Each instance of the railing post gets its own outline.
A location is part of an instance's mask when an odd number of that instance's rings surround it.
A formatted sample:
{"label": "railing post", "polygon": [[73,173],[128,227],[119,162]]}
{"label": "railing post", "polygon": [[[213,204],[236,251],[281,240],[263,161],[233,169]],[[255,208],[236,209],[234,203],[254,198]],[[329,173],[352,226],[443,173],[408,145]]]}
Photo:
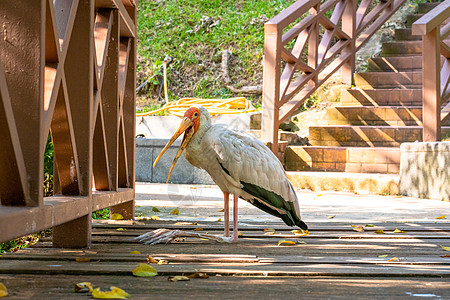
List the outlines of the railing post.
{"label": "railing post", "polygon": [[441,141],[441,119],[440,112],[441,114],[440,79],[440,30],[438,26],[422,37],[422,59],[423,73],[422,80],[423,114],[422,118],[423,122],[423,141],[426,142]]}
{"label": "railing post", "polygon": [[[318,22],[312,25],[309,39],[308,50],[308,66],[314,69],[317,69],[318,63],[319,40],[320,38],[319,27]],[[317,15],[320,9],[320,2],[308,11],[310,15]],[[311,86],[316,86],[318,82],[318,71],[309,83]]]}
{"label": "railing post", "polygon": [[346,63],[342,66],[341,73],[342,81],[348,85],[352,85],[353,81],[353,75],[355,68],[355,59],[356,21],[356,12],[357,8],[356,4],[356,0],[347,0],[347,2],[343,13],[342,20],[342,28],[343,32],[347,34],[351,39],[349,44],[343,52],[343,54],[349,54],[350,56]]}
{"label": "railing post", "polygon": [[270,142],[272,151],[276,154],[278,153],[278,138],[279,116],[280,79],[281,69],[281,35],[278,31],[279,29],[277,24],[265,23],[265,30],[264,55],[263,88],[262,102],[263,106],[262,115],[262,140]]}

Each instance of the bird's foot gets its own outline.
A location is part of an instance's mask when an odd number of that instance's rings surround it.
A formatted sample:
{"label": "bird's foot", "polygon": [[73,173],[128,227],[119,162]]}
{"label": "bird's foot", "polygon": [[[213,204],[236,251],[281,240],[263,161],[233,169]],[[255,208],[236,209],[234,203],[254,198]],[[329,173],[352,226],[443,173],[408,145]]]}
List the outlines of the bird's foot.
{"label": "bird's foot", "polygon": [[215,241],[221,243],[232,243],[238,241],[236,236],[236,241],[234,241],[234,237],[224,237],[206,234],[201,233],[184,231],[180,230],[173,230],[165,229],[161,228],[144,234],[139,236],[134,239],[139,241],[144,244],[154,245],[160,243],[168,243],[177,238],[182,237],[195,237],[202,238]]}
{"label": "bird's foot", "polygon": [[148,244],[153,245],[160,243],[166,243],[166,244],[178,237],[180,237],[185,236],[185,232],[180,230],[172,230],[161,228],[162,229],[157,229],[153,231],[146,233],[135,238],[137,240],[144,244]]}

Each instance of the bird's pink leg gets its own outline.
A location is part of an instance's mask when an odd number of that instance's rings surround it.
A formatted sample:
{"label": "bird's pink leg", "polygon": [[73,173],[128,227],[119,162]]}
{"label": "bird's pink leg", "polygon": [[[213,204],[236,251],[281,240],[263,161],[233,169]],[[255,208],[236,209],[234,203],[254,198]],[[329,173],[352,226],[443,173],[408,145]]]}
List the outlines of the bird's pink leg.
{"label": "bird's pink leg", "polygon": [[224,235],[225,237],[229,237],[230,236],[229,225],[229,193],[227,192],[223,192],[224,196]]}
{"label": "bird's pink leg", "polygon": [[232,242],[235,243],[238,241],[238,197],[237,195],[233,195],[233,231]]}

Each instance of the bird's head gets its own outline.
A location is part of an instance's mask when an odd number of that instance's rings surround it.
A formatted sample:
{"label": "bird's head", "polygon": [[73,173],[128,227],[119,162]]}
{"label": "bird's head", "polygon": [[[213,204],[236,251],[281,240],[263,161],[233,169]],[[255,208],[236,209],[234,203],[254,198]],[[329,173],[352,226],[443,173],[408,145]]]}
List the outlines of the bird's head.
{"label": "bird's head", "polygon": [[[200,106],[191,106],[185,113],[182,119],[180,126],[162,150],[154,162],[153,167],[154,168],[159,160],[166,151],[174,142],[181,134],[185,133],[182,142],[178,151],[173,161],[170,169],[168,175],[166,183],[168,182],[174,167],[178,159],[181,155],[183,151],[187,146],[194,135],[198,130],[200,125],[200,121],[201,117],[209,117],[209,114],[206,109]],[[208,114],[208,116],[205,115]]]}

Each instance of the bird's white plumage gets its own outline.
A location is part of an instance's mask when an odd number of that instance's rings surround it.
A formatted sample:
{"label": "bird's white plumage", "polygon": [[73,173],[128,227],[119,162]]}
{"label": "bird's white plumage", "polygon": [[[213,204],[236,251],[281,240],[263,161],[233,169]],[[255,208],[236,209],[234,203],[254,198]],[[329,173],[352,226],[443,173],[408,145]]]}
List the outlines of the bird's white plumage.
{"label": "bird's white plumage", "polygon": [[222,191],[237,195],[241,198],[252,202],[252,197],[242,189],[242,182],[252,184],[274,193],[280,196],[286,201],[294,204],[296,214],[300,219],[300,211],[297,197],[293,188],[287,178],[283,167],[278,159],[266,145],[256,138],[244,132],[229,129],[222,125],[218,124],[212,125],[208,111],[204,107],[198,106],[200,113],[200,123],[197,131],[192,138],[184,153],[187,160],[193,165],[207,171],[210,175],[215,183],[220,187]]}

